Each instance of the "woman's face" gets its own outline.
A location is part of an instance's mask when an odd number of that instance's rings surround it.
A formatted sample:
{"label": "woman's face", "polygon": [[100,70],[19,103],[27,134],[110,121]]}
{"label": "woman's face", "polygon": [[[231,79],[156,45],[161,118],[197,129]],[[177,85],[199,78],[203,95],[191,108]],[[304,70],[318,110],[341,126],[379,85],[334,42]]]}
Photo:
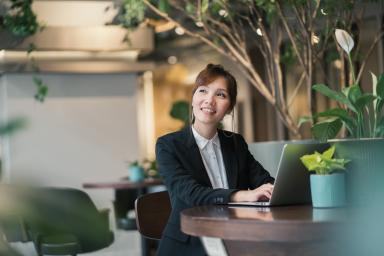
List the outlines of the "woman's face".
{"label": "woman's face", "polygon": [[227,83],[225,79],[221,77],[219,77],[211,83],[205,86],[199,86],[195,92],[193,96],[192,101],[193,113],[195,117],[195,124],[216,125],[221,121],[227,112],[229,112],[230,100],[227,87]]}

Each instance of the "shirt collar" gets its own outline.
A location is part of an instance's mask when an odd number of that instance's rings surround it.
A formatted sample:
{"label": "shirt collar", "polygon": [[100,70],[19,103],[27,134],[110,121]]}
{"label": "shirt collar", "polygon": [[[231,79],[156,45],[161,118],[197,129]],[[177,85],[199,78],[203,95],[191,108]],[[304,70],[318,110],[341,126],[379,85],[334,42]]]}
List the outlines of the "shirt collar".
{"label": "shirt collar", "polygon": [[193,124],[192,127],[192,131],[197,144],[200,150],[203,150],[205,147],[210,141],[217,146],[220,147],[220,142],[217,131],[216,132],[212,139],[207,139],[202,136],[194,129]]}

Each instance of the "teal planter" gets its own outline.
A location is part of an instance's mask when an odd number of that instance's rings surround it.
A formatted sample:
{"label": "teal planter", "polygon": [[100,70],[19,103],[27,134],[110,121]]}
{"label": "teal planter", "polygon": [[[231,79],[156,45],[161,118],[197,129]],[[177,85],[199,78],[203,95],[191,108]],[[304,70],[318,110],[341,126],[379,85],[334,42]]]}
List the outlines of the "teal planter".
{"label": "teal planter", "polygon": [[133,182],[138,182],[143,181],[145,177],[144,175],[144,171],[142,167],[136,166],[130,166],[128,170],[129,170],[129,179]]}
{"label": "teal planter", "polygon": [[310,175],[310,180],[312,201],[313,207],[320,208],[336,207],[340,207],[345,206],[346,202],[345,189],[345,173],[335,173],[328,175]]}

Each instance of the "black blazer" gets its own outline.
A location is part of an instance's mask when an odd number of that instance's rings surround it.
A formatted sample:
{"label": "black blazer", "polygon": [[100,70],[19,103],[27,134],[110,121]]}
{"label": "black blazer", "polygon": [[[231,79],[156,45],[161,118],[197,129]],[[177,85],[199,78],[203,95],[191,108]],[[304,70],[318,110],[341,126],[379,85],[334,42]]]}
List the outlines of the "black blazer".
{"label": "black blazer", "polygon": [[[190,126],[189,126],[180,131],[168,134],[159,138],[156,144],[156,156],[159,172],[163,178],[171,199],[172,210],[168,222],[164,231],[162,240],[170,238],[179,242],[185,243],[187,250],[190,236],[184,233],[180,229],[180,212],[185,209],[201,205],[224,204],[229,203],[231,194],[239,190],[254,189],[265,183],[273,183],[274,179],[269,174],[252,156],[244,139],[241,135],[222,130],[218,130],[222,153],[228,181],[229,189],[213,189],[206,170],[203,163],[201,155]],[[172,244],[168,241],[166,246],[160,245],[159,255],[167,255],[167,248]],[[188,255],[188,253],[180,252],[179,248],[178,255]]]}

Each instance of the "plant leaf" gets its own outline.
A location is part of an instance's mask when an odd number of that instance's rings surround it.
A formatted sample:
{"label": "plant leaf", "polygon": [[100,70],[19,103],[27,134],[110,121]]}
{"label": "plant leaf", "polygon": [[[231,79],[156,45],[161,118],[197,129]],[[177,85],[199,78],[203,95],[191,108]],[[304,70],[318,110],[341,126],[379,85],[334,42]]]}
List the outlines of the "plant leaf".
{"label": "plant leaf", "polygon": [[376,115],[379,116],[380,116],[381,111],[384,104],[384,74],[381,74],[378,79],[377,81],[376,88],[376,95],[378,98],[375,103],[375,107]]}
{"label": "plant leaf", "polygon": [[365,93],[357,99],[355,104],[357,109],[360,111],[362,111],[365,106],[366,106],[375,100],[376,98],[377,97],[370,93]]}
{"label": "plant leaf", "polygon": [[380,121],[377,124],[376,128],[374,132],[374,137],[384,137],[384,117],[381,117]]}
{"label": "plant leaf", "polygon": [[384,100],[384,74],[381,74],[378,79],[377,81],[376,88],[376,95],[380,98]]}
{"label": "plant leaf", "polygon": [[311,130],[314,137],[322,142],[326,141],[329,139],[335,138],[336,136],[339,132],[342,126],[342,121],[338,118],[331,118],[329,119],[318,123],[313,126]]}
{"label": "plant leaf", "polygon": [[313,121],[313,117],[309,116],[301,116],[298,121],[297,127],[298,126],[299,127],[301,127],[301,125],[305,123],[310,122],[312,123]]}
{"label": "plant leaf", "polygon": [[159,10],[165,13],[169,13],[170,9],[169,3],[168,0],[159,0],[158,5]]}
{"label": "plant leaf", "polygon": [[202,0],[201,5],[201,13],[204,14],[207,12],[209,5],[209,0]]}
{"label": "plant leaf", "polygon": [[344,110],[346,109],[338,108],[332,108],[334,109],[327,110],[316,114],[317,117],[339,117],[346,125],[347,126],[352,129],[356,126],[355,120],[349,116],[348,111]]}
{"label": "plant leaf", "polygon": [[344,91],[345,91],[347,97],[354,106],[358,98],[362,96],[362,92],[359,86],[357,85],[353,85],[349,87],[346,87]]}
{"label": "plant leaf", "polygon": [[305,166],[308,170],[309,171],[315,171],[319,166],[319,164],[321,160],[320,154],[316,152],[315,154],[307,155],[302,156],[300,159],[301,161]]}
{"label": "plant leaf", "polygon": [[14,133],[18,130],[25,128],[27,123],[25,118],[24,118],[18,117],[20,118],[14,118],[10,120],[6,123],[0,123],[0,136],[6,135],[10,135]]}
{"label": "plant leaf", "polygon": [[186,126],[189,122],[189,108],[190,106],[188,102],[186,101],[180,100],[182,101],[178,101],[174,102],[170,111],[170,116],[176,119],[183,121]]}
{"label": "plant leaf", "polygon": [[347,97],[342,93],[335,91],[331,89],[327,86],[323,84],[316,84],[312,86],[313,89],[322,94],[340,103],[344,104],[349,107],[349,108],[355,112],[356,112],[354,107],[349,101]]}
{"label": "plant leaf", "polygon": [[332,159],[333,155],[335,151],[335,146],[330,147],[328,150],[327,150],[322,153],[322,158],[325,159]]}

